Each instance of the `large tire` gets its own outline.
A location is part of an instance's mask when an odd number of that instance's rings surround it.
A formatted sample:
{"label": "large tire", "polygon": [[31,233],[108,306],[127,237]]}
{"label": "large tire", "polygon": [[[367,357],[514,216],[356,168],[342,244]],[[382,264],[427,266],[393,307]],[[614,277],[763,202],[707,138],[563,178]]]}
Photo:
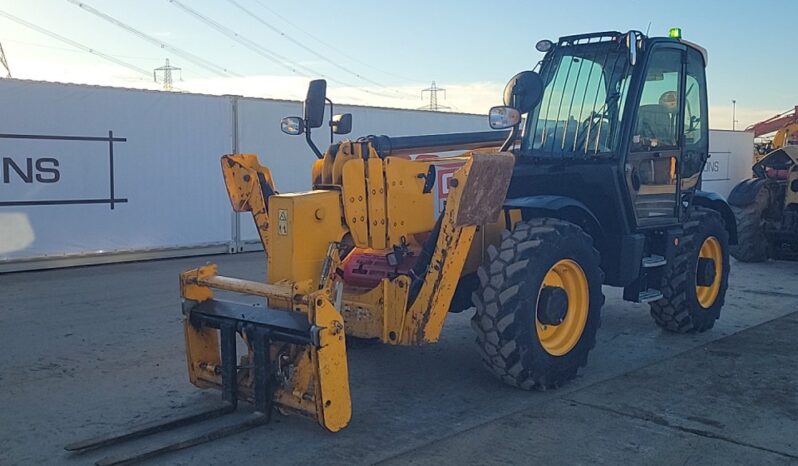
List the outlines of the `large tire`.
{"label": "large tire", "polygon": [[[728,285],[729,265],[728,234],[720,214],[713,210],[697,208],[684,226],[684,234],[679,239],[679,243],[673,258],[665,267],[661,288],[662,298],[650,304],[651,315],[659,326],[666,330],[679,333],[703,332],[713,327],[723,306]],[[698,287],[699,256],[717,258],[714,277],[710,286]],[[717,262],[722,263],[718,274]]]}
{"label": "large tire", "polygon": [[[600,268],[599,252],[593,248],[593,239],[577,225],[554,218],[537,218],[516,224],[513,232],[503,231],[500,247],[491,246],[488,250],[488,259],[478,271],[480,286],[473,296],[476,312],[472,320],[472,326],[477,335],[476,341],[484,363],[495,376],[507,384],[528,390],[554,388],[574,378],[578,369],[586,364],[589,351],[594,347],[596,334],[600,324],[600,310],[604,300],[601,288],[604,276]],[[555,288],[567,291],[567,302],[561,305],[567,310],[562,323],[546,326],[541,323],[539,311],[544,279],[548,293]],[[559,279],[561,286],[550,286]]]}
{"label": "large tire", "polygon": [[737,245],[730,246],[730,253],[736,259],[743,262],[762,262],[768,260],[770,246],[763,230],[763,213],[769,202],[769,191],[762,186],[757,194],[754,202],[742,207],[732,205],[731,208],[736,218],[738,238]]}

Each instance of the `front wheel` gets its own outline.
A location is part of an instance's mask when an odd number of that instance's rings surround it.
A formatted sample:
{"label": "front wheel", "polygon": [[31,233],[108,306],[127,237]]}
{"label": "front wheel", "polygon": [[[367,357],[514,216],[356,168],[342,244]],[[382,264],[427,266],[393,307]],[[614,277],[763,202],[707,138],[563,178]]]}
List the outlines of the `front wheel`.
{"label": "front wheel", "polygon": [[525,389],[542,389],[556,387],[574,378],[578,369],[586,364],[588,354],[595,344],[596,333],[600,325],[600,310],[604,300],[601,288],[603,278],[598,251],[593,247],[593,239],[577,225],[554,218],[539,218],[518,223],[513,232],[503,232],[500,247],[491,246],[488,250],[489,259],[478,271],[480,286],[473,296],[476,312],[471,323],[477,335],[476,341],[484,363],[491,372],[505,383]]}
{"label": "front wheel", "polygon": [[661,290],[664,297],[651,303],[650,308],[653,319],[661,327],[669,331],[680,333],[702,332],[712,328],[719,317],[727,289],[730,265],[729,260],[728,234],[721,216],[718,212],[697,207],[684,227],[684,234],[680,237],[676,252],[664,272]]}

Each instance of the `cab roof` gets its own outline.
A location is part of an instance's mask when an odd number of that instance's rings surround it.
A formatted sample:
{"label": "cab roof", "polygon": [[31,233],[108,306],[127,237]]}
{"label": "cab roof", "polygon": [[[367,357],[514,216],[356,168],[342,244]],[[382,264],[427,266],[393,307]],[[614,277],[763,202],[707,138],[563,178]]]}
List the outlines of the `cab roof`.
{"label": "cab roof", "polygon": [[693,42],[685,40],[681,38],[661,37],[647,37],[642,32],[633,30],[626,33],[622,33],[618,31],[606,31],[573,35],[560,37],[557,42],[557,46],[572,46],[610,42],[623,43],[626,39],[628,33],[634,33],[638,36],[638,40],[648,41],[649,40],[660,42],[674,42],[683,44],[694,49],[700,53],[704,60],[705,67],[708,62],[708,54],[706,49]]}

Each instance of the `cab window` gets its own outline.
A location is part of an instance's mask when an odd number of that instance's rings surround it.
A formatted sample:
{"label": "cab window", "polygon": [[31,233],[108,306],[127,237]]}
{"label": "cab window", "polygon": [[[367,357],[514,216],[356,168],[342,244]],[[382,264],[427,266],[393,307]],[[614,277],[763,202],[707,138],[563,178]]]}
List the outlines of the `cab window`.
{"label": "cab window", "polygon": [[684,138],[684,151],[682,160],[683,192],[697,184],[697,177],[700,173],[708,153],[708,140],[706,90],[705,71],[703,58],[699,52],[691,48],[687,53],[685,85],[685,106],[683,130]]}
{"label": "cab window", "polygon": [[696,73],[691,73],[691,67],[689,62],[687,67],[686,82],[685,109],[684,131],[685,141],[686,146],[701,143],[703,119],[701,104],[701,95],[703,92],[703,84],[698,80],[704,76],[699,77]]}
{"label": "cab window", "polygon": [[546,60],[541,71],[545,86],[541,102],[529,116],[521,151],[537,156],[570,157],[581,155],[594,155],[611,152],[616,148],[620,131],[621,103],[625,101],[628,85],[629,66],[627,52],[607,44],[588,47],[562,47]]}
{"label": "cab window", "polygon": [[679,118],[679,96],[680,74],[682,63],[682,56],[681,51],[674,49],[660,49],[653,53],[650,60],[642,92],[631,143],[632,152],[654,150],[673,149],[678,147],[680,129]]}

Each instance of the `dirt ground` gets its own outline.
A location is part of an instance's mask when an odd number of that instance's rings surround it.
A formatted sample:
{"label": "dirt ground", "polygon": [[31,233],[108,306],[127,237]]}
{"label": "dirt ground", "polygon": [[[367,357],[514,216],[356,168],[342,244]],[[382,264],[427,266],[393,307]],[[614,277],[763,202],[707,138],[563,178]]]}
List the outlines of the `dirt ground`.
{"label": "dirt ground", "polygon": [[[672,335],[656,328],[646,306],[621,301],[621,290],[608,288],[598,343],[577,380],[558,390],[528,393],[502,385],[480,366],[468,321],[473,311],[449,316],[440,344],[417,348],[374,345],[349,350],[353,418],[348,428],[334,435],[303,418],[276,416],[272,423],[232,437],[160,457],[150,464],[376,464],[528,464],[540,462],[559,464],[798,464],[798,262],[733,263],[726,305],[715,328],[699,335]],[[262,252],[0,275],[0,339],[3,357],[0,361],[0,465],[89,464],[101,457],[149,445],[147,440],[102,452],[72,455],[62,449],[68,442],[129,426],[132,421],[139,422],[214,404],[219,393],[196,390],[186,379],[177,277],[180,271],[210,261],[218,262],[221,274],[261,280],[266,272]],[[171,435],[175,439],[198,431],[194,425]]]}

